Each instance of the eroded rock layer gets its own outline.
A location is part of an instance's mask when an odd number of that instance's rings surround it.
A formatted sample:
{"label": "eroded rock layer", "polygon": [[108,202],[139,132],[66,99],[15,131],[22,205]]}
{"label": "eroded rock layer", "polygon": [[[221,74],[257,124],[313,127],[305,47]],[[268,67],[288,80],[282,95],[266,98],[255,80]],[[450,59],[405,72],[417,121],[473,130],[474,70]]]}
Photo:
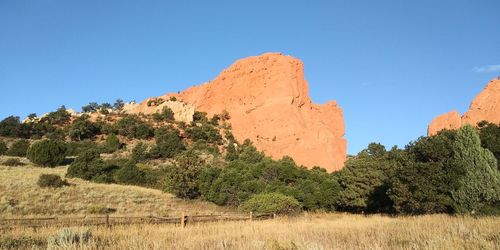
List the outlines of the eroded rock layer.
{"label": "eroded rock layer", "polygon": [[433,135],[444,129],[457,129],[466,124],[477,125],[478,122],[485,120],[494,123],[500,123],[500,78],[490,81],[481,93],[477,95],[471,104],[469,109],[462,117],[458,112],[454,111],[441,115],[433,119],[428,128],[428,135]]}
{"label": "eroded rock layer", "polygon": [[239,60],[225,70],[215,79],[201,85],[190,88],[178,94],[167,94],[159,98],[167,100],[174,96],[179,100],[194,105],[197,110],[207,112],[210,118],[213,114],[219,114],[224,110],[229,111],[233,133],[240,143],[247,138],[251,139],[258,149],[277,159],[287,155],[293,157],[297,163],[309,167],[320,166],[332,171],[341,169],[346,158],[346,141],[344,137],[344,123],[342,110],[334,100],[322,105],[312,103],[308,93],[308,84],[304,77],[303,63],[298,59],[278,53],[267,53],[262,55]]}

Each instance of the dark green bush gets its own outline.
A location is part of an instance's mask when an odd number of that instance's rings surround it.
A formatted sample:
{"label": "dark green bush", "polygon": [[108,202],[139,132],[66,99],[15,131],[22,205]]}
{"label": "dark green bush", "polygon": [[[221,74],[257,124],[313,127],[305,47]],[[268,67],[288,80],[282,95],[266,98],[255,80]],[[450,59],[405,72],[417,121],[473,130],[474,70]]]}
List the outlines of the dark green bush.
{"label": "dark green bush", "polygon": [[122,148],[123,144],[120,141],[118,137],[114,134],[111,134],[107,136],[105,141],[103,145],[102,146],[102,152],[105,153],[112,153],[117,151]]}
{"label": "dark green bush", "polygon": [[176,163],[173,165],[165,169],[165,191],[173,193],[177,196],[183,198],[188,198],[192,199],[197,197],[200,195],[199,188],[199,177],[201,172],[204,167],[204,163],[199,156],[191,152],[187,152],[176,158]]}
{"label": "dark green bush", "polygon": [[181,138],[178,130],[171,128],[168,129],[164,128],[160,128],[155,131],[155,137],[156,145],[150,152],[153,158],[172,158],[181,152],[185,150],[185,145]]}
{"label": "dark green bush", "polygon": [[93,139],[96,135],[100,133],[100,129],[97,124],[94,123],[89,120],[87,116],[82,116],[74,121],[68,128],[68,134],[71,140],[76,141],[80,141],[86,139]]}
{"label": "dark green bush", "polygon": [[497,160],[497,167],[500,172],[500,124],[494,124],[484,121],[478,124],[479,128],[481,143],[482,147],[483,147],[491,151],[494,155]]}
{"label": "dark green bush", "polygon": [[70,142],[66,144],[67,146],[66,156],[76,156],[85,151],[90,150],[94,150],[98,148],[98,146],[95,142],[89,141],[81,141],[77,142]]}
{"label": "dark green bush", "polygon": [[174,121],[174,113],[171,108],[167,107],[163,107],[161,114],[165,120],[170,121]]}
{"label": "dark green bush", "polygon": [[0,155],[1,155],[5,154],[7,150],[8,150],[7,145],[4,141],[0,140]]}
{"label": "dark green bush", "polygon": [[195,111],[193,117],[193,122],[196,123],[201,122],[199,123],[204,123],[208,121],[207,114],[206,112]]}
{"label": "dark green bush", "polygon": [[67,171],[67,177],[72,177],[80,178],[86,180],[90,180],[101,183],[113,183],[113,175],[115,171],[119,169],[119,167],[113,164],[107,164],[100,158],[99,151],[95,149],[90,149],[79,154],[75,160],[70,166]]}
{"label": "dark green bush", "polygon": [[12,156],[25,157],[28,149],[30,145],[29,141],[24,139],[22,139],[14,142],[6,152],[5,155]]}
{"label": "dark green bush", "polygon": [[17,137],[21,135],[22,134],[21,129],[21,125],[20,118],[17,116],[9,116],[1,121],[0,124],[0,136]]}
{"label": "dark green bush", "polygon": [[222,139],[222,137],[219,132],[219,131],[216,127],[211,124],[207,123],[202,123],[201,126],[193,125],[195,126],[190,127],[185,130],[186,136],[194,141],[203,140],[209,143],[221,143]]}
{"label": "dark green bush", "polygon": [[42,122],[46,122],[52,125],[56,125],[63,126],[68,125],[71,120],[71,116],[67,111],[65,107],[66,106],[61,106],[61,107],[57,109],[57,111],[49,113],[48,115],[41,119]]}
{"label": "dark green bush", "polygon": [[372,155],[362,151],[357,157],[348,160],[342,170],[339,174],[342,190],[338,198],[338,209],[351,212],[380,212],[390,210],[391,203],[385,193],[388,187],[387,182],[396,167],[396,163],[376,154]]}
{"label": "dark green bush", "polygon": [[6,160],[2,163],[2,164],[6,166],[21,166],[26,165],[19,160],[20,159],[14,158],[10,158]]}
{"label": "dark green bush", "polygon": [[309,170],[298,167],[290,157],[285,157],[281,160],[277,161],[269,159],[264,159],[260,162],[256,163],[251,163],[240,161],[234,161],[221,168],[204,168],[199,177],[200,181],[199,188],[202,197],[219,205],[225,205],[238,206],[243,202],[247,200],[253,195],[263,193],[276,192],[291,196],[298,200],[306,210],[322,209],[336,209],[337,198],[341,189],[336,176],[328,173],[324,169],[316,168]]}
{"label": "dark green bush", "polygon": [[129,138],[147,139],[153,136],[153,128],[148,124],[142,121],[138,116],[134,115],[129,115],[116,122],[114,126],[114,130],[116,130],[119,135],[125,136]]}
{"label": "dark green bush", "polygon": [[58,188],[68,185],[70,185],[58,175],[52,174],[41,174],[39,178],[37,183],[39,187],[43,187]]}
{"label": "dark green bush", "polygon": [[27,158],[32,162],[36,164],[41,166],[52,167],[62,164],[65,158],[66,148],[65,143],[59,141],[47,140],[43,140],[33,143],[35,144],[31,145],[27,152]]}
{"label": "dark green bush", "polygon": [[114,174],[114,178],[115,182],[121,184],[134,185],[150,187],[150,186],[154,186],[156,180],[153,175],[148,174],[145,170],[138,168],[136,164],[132,161],[128,161],[123,164],[122,163],[120,167]]}
{"label": "dark green bush", "polygon": [[55,128],[54,130],[45,134],[45,137],[51,140],[57,140],[64,141],[66,138],[66,131],[60,128]]}
{"label": "dark green bush", "polygon": [[239,154],[238,159],[248,163],[257,163],[261,161],[264,157],[264,153],[258,151],[251,141],[247,138],[239,148]]}
{"label": "dark green bush", "polygon": [[151,157],[148,151],[148,147],[145,143],[139,142],[141,143],[136,144],[132,150],[131,155],[132,160],[136,161],[137,162],[141,162],[146,160],[150,158]]}
{"label": "dark green bush", "polygon": [[258,213],[266,213],[281,214],[290,215],[295,214],[301,211],[302,206],[295,198],[279,193],[267,193],[263,194],[258,194],[253,196],[248,200],[243,203],[240,207],[242,211]]}
{"label": "dark green bush", "polygon": [[110,208],[102,205],[96,205],[87,208],[87,212],[91,214],[108,214],[113,213],[117,211],[118,210],[114,208]]}
{"label": "dark green bush", "polygon": [[192,150],[196,150],[194,151],[204,152],[217,156],[220,154],[220,151],[217,145],[212,145],[208,144],[205,140],[199,140],[195,142],[189,147],[191,151]]}
{"label": "dark green bush", "polygon": [[397,213],[413,214],[444,213],[476,214],[487,210],[491,211],[491,207],[500,201],[500,173],[498,172],[496,159],[490,151],[481,147],[481,142],[476,129],[471,126],[465,126],[455,131],[443,131],[434,136],[421,138],[407,147],[410,157],[396,173],[390,182],[390,188],[387,192],[394,204],[394,208]]}
{"label": "dark green bush", "polygon": [[443,213],[453,213],[453,201],[450,195],[451,187],[453,181],[446,172],[446,166],[440,163],[422,163],[410,163],[398,169],[397,173],[390,181],[390,188],[388,194],[393,203],[394,212],[404,214],[412,214]]}

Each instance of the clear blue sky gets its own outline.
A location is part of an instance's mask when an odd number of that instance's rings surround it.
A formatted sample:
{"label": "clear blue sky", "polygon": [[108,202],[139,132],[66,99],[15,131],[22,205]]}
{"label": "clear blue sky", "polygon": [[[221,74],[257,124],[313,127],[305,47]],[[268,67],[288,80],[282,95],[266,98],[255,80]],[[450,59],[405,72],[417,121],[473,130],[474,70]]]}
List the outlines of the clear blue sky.
{"label": "clear blue sky", "polygon": [[138,100],[172,91],[178,91],[213,78],[236,59],[271,51],[293,55],[303,60],[312,99],[320,104],[334,98],[344,110],[349,153],[356,153],[373,140],[389,146],[396,145],[402,146],[426,133],[426,126],[434,116],[455,109],[464,113],[473,97],[492,79],[500,73],[500,0],[469,0],[317,1],[126,1],[8,0],[1,0],[0,5],[0,119],[12,114],[23,117],[32,112],[39,114],[54,110],[62,104],[78,109],[90,101],[111,102],[118,98],[126,100]]}

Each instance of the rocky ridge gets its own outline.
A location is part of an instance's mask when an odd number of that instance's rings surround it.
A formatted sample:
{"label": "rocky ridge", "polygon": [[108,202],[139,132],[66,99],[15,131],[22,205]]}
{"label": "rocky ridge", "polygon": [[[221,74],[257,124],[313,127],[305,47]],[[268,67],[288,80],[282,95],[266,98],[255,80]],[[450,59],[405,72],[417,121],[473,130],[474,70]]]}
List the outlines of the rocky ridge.
{"label": "rocky ridge", "polygon": [[441,115],[432,120],[428,127],[428,135],[433,135],[444,129],[457,129],[467,124],[475,125],[479,122],[483,120],[494,123],[500,123],[500,76],[498,79],[494,79],[490,81],[480,94],[476,96],[470,106],[469,110],[462,116],[456,111],[452,111]]}
{"label": "rocky ridge", "polygon": [[[304,67],[302,62],[295,58],[278,53],[267,53],[262,55],[245,58],[237,61],[213,80],[178,93],[170,93],[157,98],[168,100],[174,97],[178,100],[194,106],[196,110],[207,112],[209,117],[215,114],[219,114],[225,111],[229,112],[232,131],[238,141],[242,142],[246,138],[251,139],[257,148],[276,159],[287,155],[293,157],[297,163],[307,167],[320,166],[330,171],[341,169],[346,159],[346,151],[347,143],[344,137],[345,128],[342,110],[336,102],[332,101],[322,105],[312,103],[308,93],[308,84],[304,77]],[[130,110],[131,113],[138,112],[148,113],[150,108],[147,104],[151,98],[139,103],[135,111]]]}

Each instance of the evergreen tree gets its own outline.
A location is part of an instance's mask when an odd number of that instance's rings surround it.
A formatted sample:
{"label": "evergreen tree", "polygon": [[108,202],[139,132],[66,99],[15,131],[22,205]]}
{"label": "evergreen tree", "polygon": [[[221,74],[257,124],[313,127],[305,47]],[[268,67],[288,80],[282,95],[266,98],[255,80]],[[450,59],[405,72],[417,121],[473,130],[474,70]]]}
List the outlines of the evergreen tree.
{"label": "evergreen tree", "polygon": [[474,127],[468,125],[457,131],[456,138],[453,144],[453,153],[452,164],[456,167],[464,170],[464,176],[459,179],[459,188],[452,192],[452,197],[456,204],[455,209],[457,213],[474,213],[486,205],[495,203],[500,200],[500,174],[497,168],[497,162],[493,154],[488,150],[481,147],[481,143],[479,135]]}

